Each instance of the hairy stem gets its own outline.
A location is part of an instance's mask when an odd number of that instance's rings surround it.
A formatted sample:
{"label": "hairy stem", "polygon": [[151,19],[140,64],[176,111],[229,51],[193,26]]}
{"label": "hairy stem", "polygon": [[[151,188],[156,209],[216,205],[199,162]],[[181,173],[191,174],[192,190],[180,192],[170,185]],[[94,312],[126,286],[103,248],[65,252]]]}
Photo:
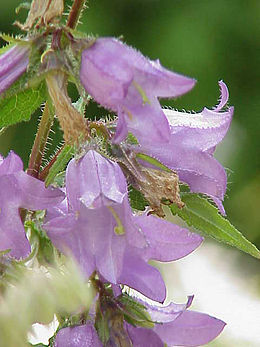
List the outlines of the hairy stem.
{"label": "hairy stem", "polygon": [[75,29],[78,23],[78,21],[80,17],[81,12],[84,7],[85,1],[87,0],[74,0],[74,2],[71,8],[68,18],[66,26],[72,29]]}
{"label": "hairy stem", "polygon": [[50,161],[43,169],[39,174],[38,178],[43,181],[45,181],[46,177],[47,177],[52,166],[56,161],[59,155],[62,151],[64,149],[65,145],[62,145],[62,146],[56,153]]}
{"label": "hairy stem", "polygon": [[39,174],[40,167],[42,162],[43,155],[46,144],[50,129],[52,125],[53,119],[53,115],[50,114],[48,103],[46,102],[41,119],[36,136],[34,142],[29,160],[28,169],[27,168],[27,173],[33,177],[38,178]]}

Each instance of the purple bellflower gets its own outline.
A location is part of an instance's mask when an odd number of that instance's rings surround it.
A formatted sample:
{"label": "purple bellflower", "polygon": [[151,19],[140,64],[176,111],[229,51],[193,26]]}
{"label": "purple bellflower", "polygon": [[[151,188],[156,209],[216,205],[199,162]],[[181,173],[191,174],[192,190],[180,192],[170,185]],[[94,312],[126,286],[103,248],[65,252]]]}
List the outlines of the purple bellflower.
{"label": "purple bellflower", "polygon": [[57,204],[64,198],[64,194],[59,189],[45,188],[44,183],[26,174],[23,170],[23,164],[21,160],[14,152],[10,152],[6,159],[0,158],[0,251],[11,250],[6,254],[17,259],[24,258],[29,255],[30,249],[30,244],[26,236],[19,212],[19,208],[23,208],[31,210],[42,210]]}
{"label": "purple bellflower", "polygon": [[[155,322],[153,328],[135,327],[125,321],[124,326],[133,347],[141,347],[145,346],[154,347],[162,347],[166,344],[169,346],[200,346],[210,342],[218,336],[225,326],[224,322],[216,318],[210,316],[206,314],[187,310],[190,306],[194,296],[190,296],[186,304],[179,304],[171,303],[166,306],[151,305],[146,302],[137,299],[146,309],[151,321]],[[55,347],[78,347],[80,342],[85,342],[87,347],[91,345],[97,347],[102,345],[99,339],[95,329],[90,320],[86,325],[82,325],[61,329],[56,336]]]}
{"label": "purple bellflower", "polygon": [[161,66],[159,60],[152,61],[144,57],[141,53],[117,40],[113,38],[101,38],[96,40],[91,47],[83,51],[82,56],[80,74],[80,79],[87,92],[99,103],[103,106],[117,113],[118,117],[117,129],[113,140],[116,144],[124,139],[129,131],[135,135],[140,143],[164,143],[168,141],[170,136],[170,130],[168,122],[161,108],[158,97],[176,97],[189,91],[195,85],[195,80],[169,71]]}
{"label": "purple bellflower", "polygon": [[227,103],[229,95],[228,90],[224,82],[220,81],[219,84],[221,91],[221,96],[219,104],[212,110],[205,108],[199,113],[192,114],[168,109],[163,110],[168,119],[171,130],[170,142],[166,145],[162,145],[158,143],[151,145],[142,145],[136,150],[154,157],[170,168],[177,171],[180,180],[186,183],[190,186],[191,191],[196,192],[204,193],[211,197],[218,206],[221,212],[225,213],[222,204],[226,190],[227,182],[226,172],[222,166],[213,156],[216,145],[223,139],[227,132],[232,118],[234,107],[229,107],[225,112],[223,109]]}
{"label": "purple bellflower", "polygon": [[115,284],[119,283],[126,284],[154,300],[161,301],[165,300],[166,290],[165,285],[159,271],[147,263],[150,259],[165,261],[169,261],[178,259],[188,254],[198,247],[202,241],[202,237],[171,223],[153,216],[134,216],[128,201],[126,180],[118,164],[107,159],[91,149],[79,160],[74,159],[70,161],[66,174],[67,207],[63,205],[49,210],[50,214],[44,227],[55,246],[63,252],[74,256],[87,278],[96,270],[105,280]]}
{"label": "purple bellflower", "polygon": [[215,339],[222,331],[226,324],[222,321],[206,314],[187,310],[187,308],[192,304],[193,297],[189,297],[187,304],[177,304],[171,303],[167,306],[154,306],[145,302],[141,302],[147,309],[152,321],[156,322],[154,328],[150,329],[139,327],[135,327],[125,322],[126,329],[134,347],[150,346],[155,347],[171,346],[201,346]]}
{"label": "purple bellflower", "polygon": [[11,48],[1,55],[0,56],[0,95],[14,82],[25,72],[29,63],[29,55],[30,49],[28,45],[24,44],[19,44],[21,45],[16,45]]}

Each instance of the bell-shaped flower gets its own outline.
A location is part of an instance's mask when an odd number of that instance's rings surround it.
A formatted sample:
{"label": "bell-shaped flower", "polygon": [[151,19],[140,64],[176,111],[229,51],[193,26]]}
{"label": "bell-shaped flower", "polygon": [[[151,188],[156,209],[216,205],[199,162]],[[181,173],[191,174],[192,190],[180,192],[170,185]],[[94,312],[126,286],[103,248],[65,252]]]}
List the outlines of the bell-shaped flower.
{"label": "bell-shaped flower", "polygon": [[26,236],[23,224],[20,217],[19,208],[22,208],[32,210],[41,210],[55,205],[63,200],[64,195],[59,189],[49,188],[45,188],[44,183],[26,174],[23,170],[23,164],[21,160],[14,152],[10,152],[6,159],[0,158],[0,251],[11,250],[5,255],[19,259],[28,256],[30,249],[30,244]]}
{"label": "bell-shaped flower", "polygon": [[25,72],[29,63],[29,57],[30,49],[28,44],[24,43],[22,44],[18,44],[12,47],[0,56],[0,95],[14,82]]}
{"label": "bell-shaped flower", "polygon": [[[152,305],[138,299],[139,302],[145,307],[150,319],[154,324],[153,328],[136,327],[124,321],[124,327],[128,341],[125,346],[130,346],[137,347],[149,346],[150,347],[164,347],[167,343],[167,346],[201,346],[207,344],[218,336],[224,328],[226,324],[220,320],[203,313],[187,310],[192,302],[193,298],[191,295],[186,304],[179,304],[171,303],[167,306]],[[56,336],[54,347],[59,347],[64,346],[73,347],[86,346],[102,346],[101,342],[98,336],[94,326],[89,320],[87,324],[61,329]],[[119,337],[120,342],[122,342]]]}
{"label": "bell-shaped flower", "polygon": [[67,210],[63,207],[50,210],[51,218],[47,216],[48,220],[44,227],[55,246],[63,252],[73,256],[79,263],[83,272],[89,277],[94,271],[98,271],[104,280],[114,284],[120,283],[125,284],[141,292],[154,300],[161,301],[165,299],[165,285],[159,271],[147,263],[149,259],[165,261],[175,260],[188,254],[198,247],[202,241],[202,237],[158,218],[151,216],[134,216],[128,201],[127,186],[126,180],[118,164],[105,158],[91,149],[79,160],[74,159],[69,163],[66,174],[66,188],[68,205]]}
{"label": "bell-shaped flower", "polygon": [[81,82],[88,93],[101,105],[117,113],[118,117],[117,129],[114,138],[115,143],[122,141],[127,135],[128,131],[132,132],[138,139],[139,143],[154,143],[152,142],[164,143],[168,141],[170,136],[170,131],[168,122],[161,108],[158,97],[176,97],[189,91],[195,85],[195,80],[172,72],[166,69],[161,66],[159,60],[152,61],[145,57],[139,52],[132,48],[113,38],[100,38],[95,41],[93,45],[83,51],[81,61],[80,78]]}
{"label": "bell-shaped flower", "polygon": [[219,104],[212,110],[205,108],[199,113],[189,113],[174,111],[176,110],[165,109],[164,112],[168,119],[171,130],[170,142],[166,145],[162,145],[158,143],[151,145],[141,145],[137,150],[156,158],[164,164],[178,173],[180,180],[188,184],[193,192],[205,193],[213,199],[218,206],[221,212],[224,213],[224,209],[221,202],[224,198],[226,190],[227,180],[226,172],[222,166],[213,156],[214,151],[217,144],[222,141],[229,128],[233,113],[233,107],[229,107],[225,110],[223,110],[228,101],[228,90],[224,82],[220,81],[219,83],[221,90],[221,96]]}
{"label": "bell-shaped flower", "polygon": [[134,347],[145,346],[157,347],[170,346],[201,346],[206,344],[216,338],[222,331],[226,324],[222,321],[206,314],[187,310],[187,308],[191,305],[193,297],[189,297],[187,304],[177,304],[171,303],[167,306],[158,306],[151,305],[145,302],[141,302],[147,309],[152,321],[156,322],[153,328],[149,329],[140,327],[135,327],[125,322],[126,329]]}

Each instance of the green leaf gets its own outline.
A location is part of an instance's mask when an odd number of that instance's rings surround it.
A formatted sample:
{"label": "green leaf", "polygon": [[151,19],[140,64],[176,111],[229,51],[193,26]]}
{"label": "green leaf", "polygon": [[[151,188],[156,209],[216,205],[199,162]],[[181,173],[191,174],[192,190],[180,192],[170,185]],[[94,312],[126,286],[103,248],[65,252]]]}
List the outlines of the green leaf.
{"label": "green leaf", "polygon": [[98,311],[96,314],[95,325],[98,335],[102,343],[105,345],[106,343],[109,339],[110,333],[109,335],[109,330],[107,318]]}
{"label": "green leaf", "polygon": [[74,148],[73,147],[69,145],[65,145],[64,147],[58,156],[55,162],[52,166],[46,179],[45,182],[46,187],[50,185],[55,179],[56,176],[62,171],[63,171],[66,166],[68,162],[71,158],[73,154],[74,150]]}
{"label": "green leaf", "polygon": [[122,310],[124,314],[124,318],[131,324],[135,326],[139,326],[147,328],[152,328],[154,327],[154,323],[151,319],[146,307],[135,300],[127,294],[123,293],[118,299],[122,304],[123,308]]}
{"label": "green leaf", "polygon": [[202,197],[197,194],[187,193],[181,193],[181,199],[186,204],[184,208],[180,209],[174,204],[170,206],[171,211],[173,215],[177,215],[185,221],[188,225],[193,227],[207,235],[210,236],[218,241],[231,245],[259,259],[260,259],[260,251],[249,241],[226,219],[219,213],[217,208],[210,203],[207,199]]}
{"label": "green leaf", "polygon": [[149,204],[145,198],[144,197],[142,193],[131,186],[130,186],[128,191],[129,201],[130,199],[130,204],[132,208],[140,211],[144,211],[145,209]]}
{"label": "green leaf", "polygon": [[6,98],[0,100],[0,127],[4,127],[23,121],[28,121],[33,113],[41,104],[44,100],[46,96],[45,91],[45,84],[41,83],[37,88],[33,88],[24,90],[16,94]]}
{"label": "green leaf", "polygon": [[147,162],[148,163],[154,166],[158,169],[158,168],[164,171],[168,172],[172,172],[173,171],[156,159],[145,154],[141,153],[137,153],[136,156],[137,158]]}

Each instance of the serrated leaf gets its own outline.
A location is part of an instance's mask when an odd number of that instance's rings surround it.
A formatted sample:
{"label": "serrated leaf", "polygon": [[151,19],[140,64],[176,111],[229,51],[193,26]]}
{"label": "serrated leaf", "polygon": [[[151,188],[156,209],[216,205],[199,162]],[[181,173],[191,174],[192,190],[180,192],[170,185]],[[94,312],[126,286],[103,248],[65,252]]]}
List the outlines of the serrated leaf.
{"label": "serrated leaf", "polygon": [[130,204],[132,208],[140,211],[144,211],[145,209],[149,204],[145,198],[144,197],[142,193],[131,186],[130,186],[128,191],[129,201],[130,199]]}
{"label": "serrated leaf", "polygon": [[24,90],[16,94],[4,99],[0,99],[0,127],[8,126],[23,121],[28,121],[33,113],[41,104],[45,98],[45,84],[41,83],[37,88],[33,88]]}
{"label": "serrated leaf", "polygon": [[210,203],[207,199],[193,193],[182,193],[181,198],[185,205],[181,210],[175,205],[171,205],[170,208],[173,215],[177,215],[185,221],[188,225],[217,240],[235,247],[259,259],[260,259],[260,251],[237,230],[230,222],[219,213],[217,208]]}

